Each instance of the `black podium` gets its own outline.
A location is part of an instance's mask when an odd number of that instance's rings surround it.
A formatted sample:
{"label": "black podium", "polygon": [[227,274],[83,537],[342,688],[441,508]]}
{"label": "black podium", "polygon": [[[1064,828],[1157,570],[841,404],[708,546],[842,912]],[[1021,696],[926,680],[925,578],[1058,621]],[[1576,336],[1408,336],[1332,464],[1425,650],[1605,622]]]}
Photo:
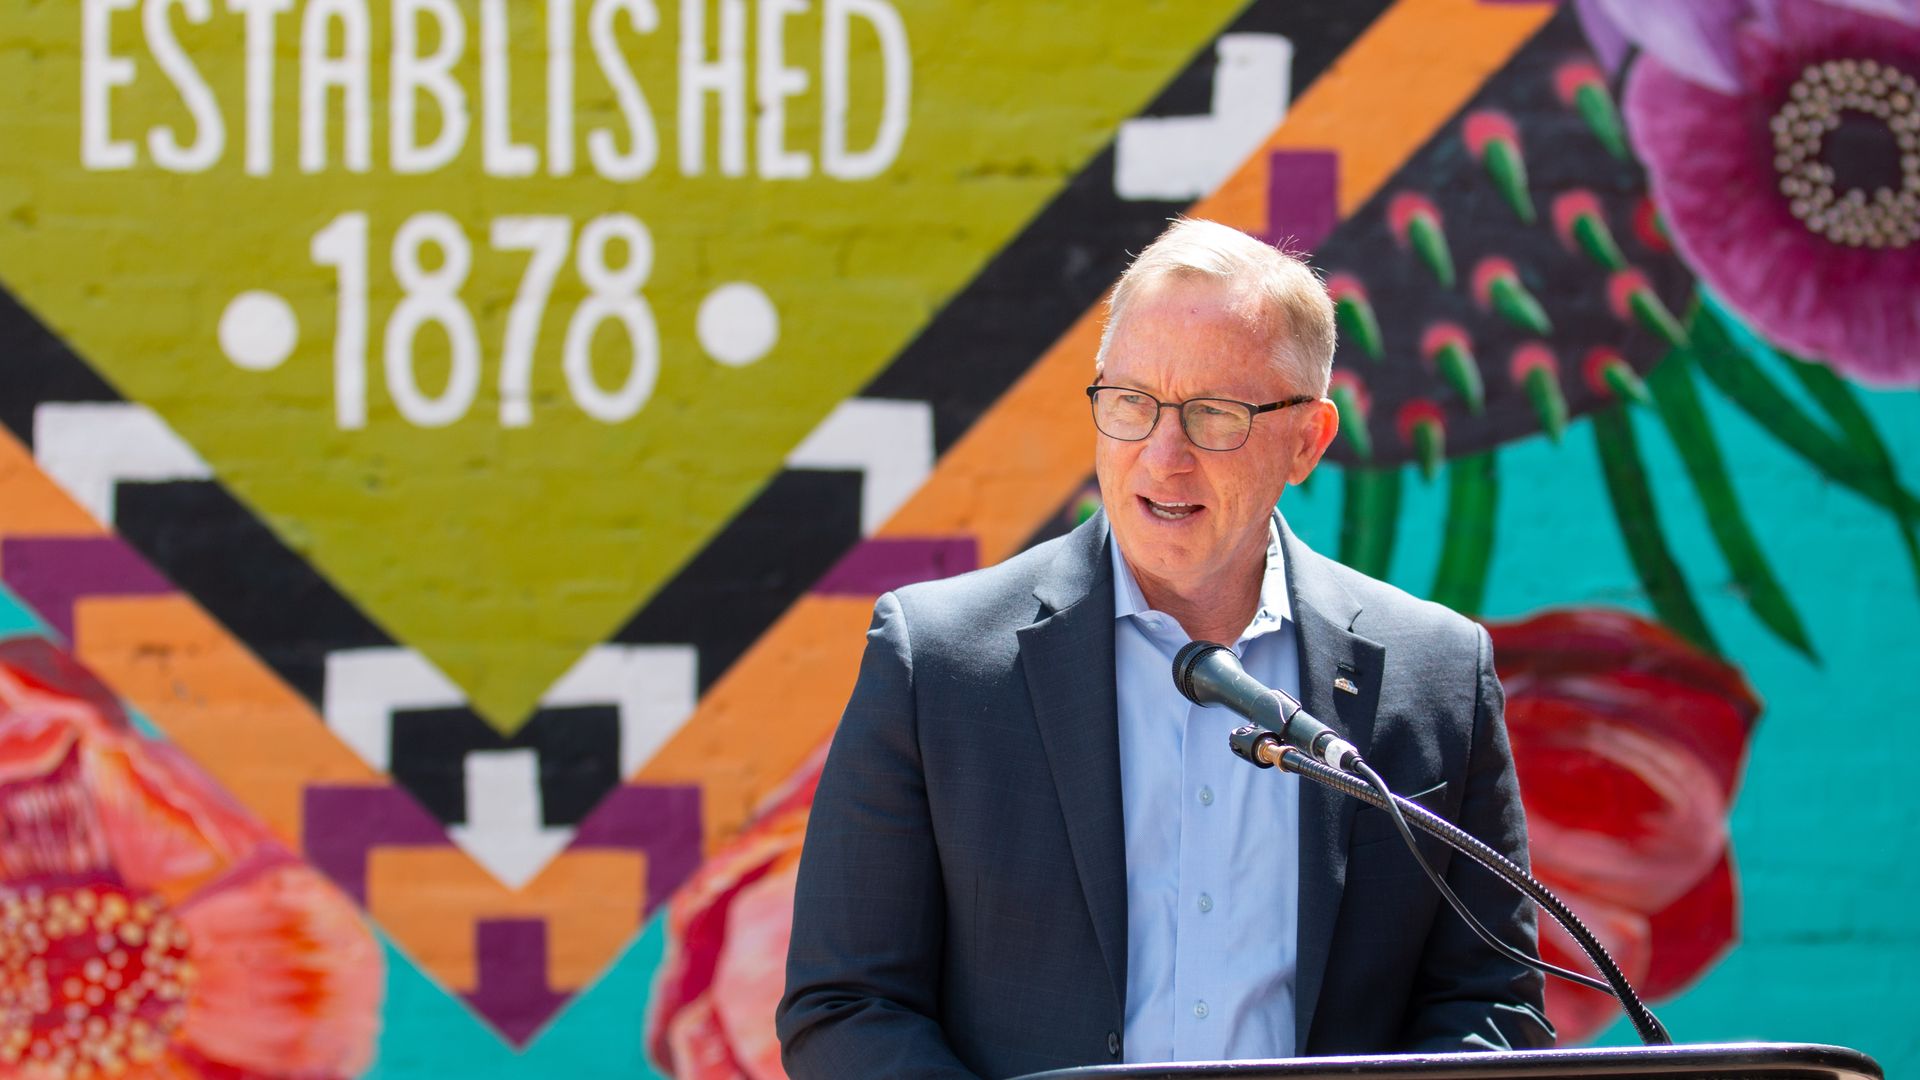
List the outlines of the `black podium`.
{"label": "black podium", "polygon": [[1659,1046],[1421,1055],[1390,1055],[1247,1061],[1090,1066],[1031,1074],[1019,1080],[1233,1080],[1351,1078],[1358,1080],[1544,1080],[1548,1078],[1608,1078],[1612,1080],[1884,1080],[1881,1068],[1871,1058],[1855,1050],[1829,1045],[1780,1043],[1729,1043]]}

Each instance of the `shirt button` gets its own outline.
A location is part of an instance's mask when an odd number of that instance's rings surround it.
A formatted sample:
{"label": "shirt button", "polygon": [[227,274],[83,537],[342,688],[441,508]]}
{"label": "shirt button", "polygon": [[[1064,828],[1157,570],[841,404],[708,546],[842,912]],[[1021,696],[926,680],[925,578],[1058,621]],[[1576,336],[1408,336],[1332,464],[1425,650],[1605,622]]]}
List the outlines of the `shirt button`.
{"label": "shirt button", "polygon": [[1214,800],[1214,794],[1209,786],[1203,786],[1198,793],[1199,802],[1203,805],[1211,805]]}
{"label": "shirt button", "polygon": [[1213,908],[1213,902],[1209,894],[1203,893],[1198,896],[1197,906],[1200,912],[1205,913],[1210,912]]}
{"label": "shirt button", "polygon": [[1209,1009],[1207,1003],[1203,1001],[1197,1001],[1193,1008],[1193,1012],[1196,1018],[1205,1019],[1209,1013]]}
{"label": "shirt button", "polygon": [[1107,1035],[1107,1048],[1110,1055],[1116,1058],[1120,1056],[1121,1048],[1121,1041],[1118,1032],[1110,1031]]}

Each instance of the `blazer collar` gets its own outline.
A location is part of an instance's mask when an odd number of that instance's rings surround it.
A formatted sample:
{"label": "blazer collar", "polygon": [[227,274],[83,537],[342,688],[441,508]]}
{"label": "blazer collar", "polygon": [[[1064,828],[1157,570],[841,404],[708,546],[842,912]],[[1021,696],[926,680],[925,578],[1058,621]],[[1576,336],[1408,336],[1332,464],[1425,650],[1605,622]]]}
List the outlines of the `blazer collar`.
{"label": "blazer collar", "polygon": [[1042,614],[1041,622],[1048,613],[1058,613],[1077,606],[1099,587],[1108,593],[1110,607],[1112,580],[1107,548],[1110,531],[1104,510],[1099,510],[1064,537],[1054,559],[1038,576],[1032,595],[1047,609]]}
{"label": "blazer collar", "polygon": [[[1338,580],[1335,565],[1303,544],[1281,521],[1281,532],[1298,635],[1300,698],[1308,713],[1337,729],[1366,756],[1370,750],[1384,664],[1384,646],[1355,633],[1352,628],[1363,607]],[[1309,1053],[1308,1039],[1328,961],[1328,950],[1344,887],[1348,839],[1357,802],[1303,778],[1300,791],[1299,882],[1295,994],[1297,1055]]]}
{"label": "blazer collar", "polygon": [[1039,730],[1058,793],[1077,872],[1112,984],[1116,1016],[1124,1013],[1126,997],[1126,874],[1113,646],[1114,614],[1112,569],[1106,553],[1108,530],[1105,514],[1097,514],[1065,538],[1052,565],[1043,572],[1033,594],[1044,606],[1036,622],[1019,630],[1022,663]]}

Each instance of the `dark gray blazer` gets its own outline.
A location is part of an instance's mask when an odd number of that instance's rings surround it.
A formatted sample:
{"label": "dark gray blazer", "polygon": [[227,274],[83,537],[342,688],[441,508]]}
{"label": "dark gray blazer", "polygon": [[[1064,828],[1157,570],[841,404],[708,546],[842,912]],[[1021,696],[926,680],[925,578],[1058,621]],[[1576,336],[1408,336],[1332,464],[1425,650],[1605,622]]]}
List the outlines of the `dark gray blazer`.
{"label": "dark gray blazer", "polygon": [[[835,737],[812,810],[798,881],[786,990],[776,1017],[787,1071],[801,1078],[1001,1076],[1120,1060],[1126,985],[1126,887],[1113,650],[1113,581],[1104,515],[985,571],[904,588],[879,600],[857,684]],[[1436,896],[1382,812],[1302,782],[1296,1033],[1302,1055],[1549,1045],[1540,976],[1491,952]],[[1300,652],[1301,698],[1309,711],[1344,731],[1388,782],[1524,864],[1525,828],[1487,633],[1476,624],[1314,553],[1281,528]],[[1436,843],[1428,855],[1480,918],[1509,942],[1534,942],[1533,909],[1486,873]],[[1295,926],[1247,925],[1247,934],[1296,933]],[[1335,691],[1337,677],[1351,680],[1358,694]]]}

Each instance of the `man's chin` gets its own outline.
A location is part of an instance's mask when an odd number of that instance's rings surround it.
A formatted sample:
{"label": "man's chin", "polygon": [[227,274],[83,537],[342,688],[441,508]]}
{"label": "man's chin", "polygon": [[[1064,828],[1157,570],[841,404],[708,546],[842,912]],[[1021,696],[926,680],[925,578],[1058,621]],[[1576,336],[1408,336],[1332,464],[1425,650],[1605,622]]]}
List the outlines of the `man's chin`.
{"label": "man's chin", "polygon": [[1206,549],[1203,545],[1187,543],[1170,543],[1168,537],[1154,535],[1155,530],[1116,530],[1116,539],[1122,555],[1137,577],[1146,577],[1156,581],[1186,580],[1194,575]]}

